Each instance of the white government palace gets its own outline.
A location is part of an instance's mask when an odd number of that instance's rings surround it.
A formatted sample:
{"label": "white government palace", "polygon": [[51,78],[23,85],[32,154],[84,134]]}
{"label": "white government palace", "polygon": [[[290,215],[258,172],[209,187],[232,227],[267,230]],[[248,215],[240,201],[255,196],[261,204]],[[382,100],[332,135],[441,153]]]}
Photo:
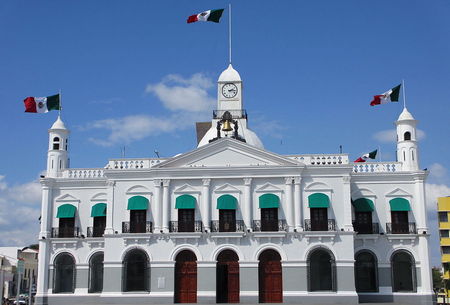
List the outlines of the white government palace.
{"label": "white government palace", "polygon": [[360,302],[395,302],[405,304],[431,304],[432,288],[424,183],[428,172],[419,169],[419,160],[416,121],[405,107],[395,123],[397,132],[397,161],[353,163],[347,154],[313,154],[281,155],[265,150],[258,136],[247,127],[247,114],[243,106],[243,86],[239,73],[230,65],[218,78],[218,104],[211,123],[197,123],[198,147],[188,152],[168,158],[112,159],[102,168],[69,168],[67,146],[69,131],[59,117],[49,130],[49,141],[47,171],[42,179],[42,220],[39,237],[39,260],[37,304],[147,304],[174,303],[251,303],[356,304]]}

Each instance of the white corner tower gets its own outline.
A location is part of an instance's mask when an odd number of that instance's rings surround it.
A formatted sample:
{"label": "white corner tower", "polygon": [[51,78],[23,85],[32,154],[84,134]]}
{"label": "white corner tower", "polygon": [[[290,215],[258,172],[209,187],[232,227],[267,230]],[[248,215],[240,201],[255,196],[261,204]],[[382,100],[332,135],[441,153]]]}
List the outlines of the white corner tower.
{"label": "white corner tower", "polygon": [[56,177],[60,176],[60,173],[69,166],[68,161],[68,137],[70,132],[65,126],[59,115],[57,119],[49,130],[49,143],[47,165],[47,177]]}
{"label": "white corner tower", "polygon": [[198,147],[205,145],[221,137],[228,137],[238,139],[256,147],[263,148],[263,144],[255,133],[248,128],[247,123],[247,115],[246,111],[243,107],[242,95],[243,84],[239,73],[230,65],[220,75],[217,84],[217,110],[214,111],[211,127],[200,141]]}
{"label": "white corner tower", "polygon": [[397,161],[402,163],[402,169],[406,171],[414,171],[419,169],[418,143],[417,142],[417,130],[416,128],[417,122],[411,114],[405,107],[396,122],[397,140]]}

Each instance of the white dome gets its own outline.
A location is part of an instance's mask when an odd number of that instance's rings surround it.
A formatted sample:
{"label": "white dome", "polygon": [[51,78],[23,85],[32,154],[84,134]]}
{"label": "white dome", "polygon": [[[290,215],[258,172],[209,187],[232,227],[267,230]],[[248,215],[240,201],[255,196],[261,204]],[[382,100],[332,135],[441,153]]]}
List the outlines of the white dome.
{"label": "white dome", "polygon": [[241,81],[241,78],[238,72],[233,68],[231,64],[229,64],[228,68],[221,73],[218,80],[219,82],[223,82],[227,81],[230,82]]}
{"label": "white dome", "polygon": [[414,120],[413,116],[412,115],[406,108],[407,107],[405,107],[400,115],[398,119],[398,121],[407,120]]}
{"label": "white dome", "polygon": [[[247,144],[254,146],[261,149],[265,149],[261,141],[257,135],[252,131],[246,128],[242,128],[240,129],[239,130],[239,134],[245,139]],[[198,146],[199,147],[203,146],[209,143],[209,140],[214,139],[217,135],[217,131],[215,127],[211,127],[204,136],[199,143]]]}
{"label": "white dome", "polygon": [[60,118],[60,117],[59,115],[57,119],[54,123],[51,128],[52,129],[66,129],[66,128],[63,122]]}

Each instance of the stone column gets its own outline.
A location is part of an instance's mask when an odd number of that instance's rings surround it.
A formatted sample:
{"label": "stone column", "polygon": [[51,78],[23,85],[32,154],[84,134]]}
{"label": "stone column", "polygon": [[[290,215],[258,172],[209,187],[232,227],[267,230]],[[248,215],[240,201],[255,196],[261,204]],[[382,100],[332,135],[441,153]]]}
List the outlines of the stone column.
{"label": "stone column", "polygon": [[291,177],[286,177],[285,180],[285,199],[286,197],[285,206],[286,210],[285,211],[285,215],[287,224],[288,232],[294,231],[293,230],[294,225],[293,216],[293,202],[292,198],[293,184],[292,186],[293,178]]}
{"label": "stone column", "polygon": [[154,221],[155,223],[154,232],[158,233],[162,230],[161,223],[162,216],[161,199],[161,181],[160,179],[156,179],[152,182],[154,182],[154,202],[150,204],[154,204]]}
{"label": "stone column", "polygon": [[424,185],[424,178],[421,176],[417,176],[413,178],[414,180],[415,192],[414,201],[412,204],[414,216],[416,217],[417,226],[418,234],[423,234],[423,231],[428,231],[427,224],[427,216],[426,203]]}
{"label": "stone column", "polygon": [[244,222],[245,225],[248,230],[252,231],[252,215],[253,211],[252,206],[252,195],[251,190],[252,182],[252,178],[244,178],[244,202],[242,206],[241,207],[242,214]]}
{"label": "stone column", "polygon": [[303,231],[303,208],[302,204],[301,183],[301,177],[294,177],[294,225],[296,230],[300,232],[301,231]]}
{"label": "stone column", "polygon": [[170,195],[169,190],[170,180],[168,179],[164,179],[163,182],[163,195],[162,202],[163,200],[162,207],[162,230],[166,233],[170,232],[169,231],[170,211]]}
{"label": "stone column", "polygon": [[116,181],[108,180],[107,183],[107,200],[106,221],[106,225],[105,229],[104,234],[114,234],[114,194]]}
{"label": "stone column", "polygon": [[[344,214],[343,225],[344,231],[353,231],[352,216],[351,199],[350,176],[344,176],[343,179],[343,200]],[[331,204],[337,204],[333,202],[332,202]]]}
{"label": "stone column", "polygon": [[208,232],[210,232],[210,226],[211,218],[210,213],[211,207],[210,196],[210,185],[211,179],[203,179],[202,181],[203,185],[202,190],[201,211],[203,226],[204,230]]}

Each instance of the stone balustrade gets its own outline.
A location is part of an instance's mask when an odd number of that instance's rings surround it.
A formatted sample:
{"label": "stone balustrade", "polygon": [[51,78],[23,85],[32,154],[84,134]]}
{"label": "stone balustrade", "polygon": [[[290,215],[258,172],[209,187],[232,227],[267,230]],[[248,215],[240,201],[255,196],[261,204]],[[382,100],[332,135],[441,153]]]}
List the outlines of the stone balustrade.
{"label": "stone balustrade", "polygon": [[68,169],[62,172],[62,178],[79,179],[88,179],[103,178],[104,176],[104,169],[100,168],[95,168],[87,169],[80,168],[76,169]]}
{"label": "stone balustrade", "polygon": [[164,161],[168,160],[168,158],[141,158],[139,159],[112,159],[110,160],[105,168],[109,170],[121,170],[144,169],[148,169]]}
{"label": "stone balustrade", "polygon": [[381,173],[394,172],[398,172],[402,171],[401,164],[400,162],[356,162],[358,163],[354,163],[353,170],[354,173]]}
{"label": "stone balustrade", "polygon": [[308,155],[289,155],[285,157],[301,162],[307,165],[338,165],[349,164],[348,154],[312,154]]}

